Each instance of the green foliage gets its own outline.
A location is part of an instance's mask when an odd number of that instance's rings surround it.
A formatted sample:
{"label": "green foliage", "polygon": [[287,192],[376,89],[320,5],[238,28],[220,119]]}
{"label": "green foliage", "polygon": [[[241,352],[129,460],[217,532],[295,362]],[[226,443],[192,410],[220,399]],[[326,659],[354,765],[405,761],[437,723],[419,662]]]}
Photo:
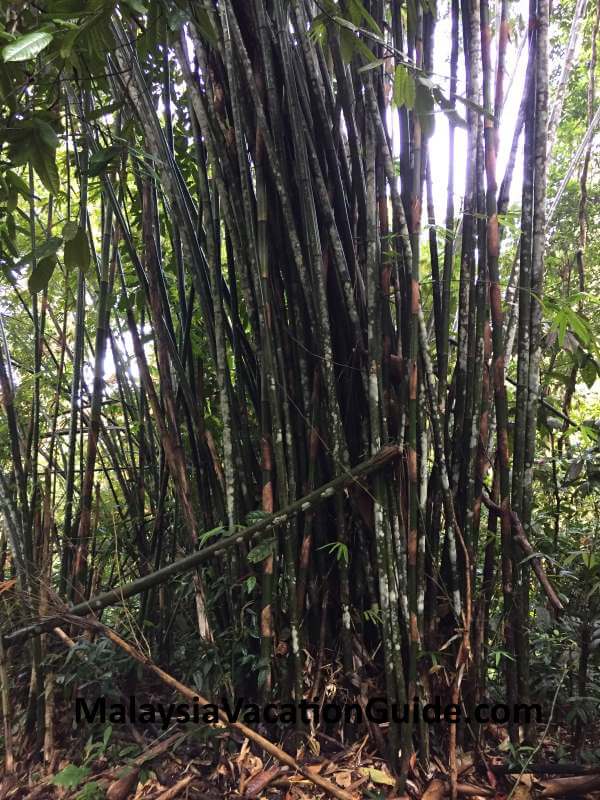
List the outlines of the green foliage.
{"label": "green foliage", "polygon": [[91,771],[89,767],[83,766],[77,766],[73,764],[69,764],[56,775],[51,778],[51,782],[55,785],[68,789],[75,789],[87,778]]}
{"label": "green foliage", "polygon": [[107,794],[101,784],[95,781],[90,781],[84,785],[82,789],[76,794],[76,800],[103,800]]}
{"label": "green foliage", "polygon": [[329,553],[335,555],[336,559],[346,564],[346,566],[349,562],[349,551],[347,545],[343,543],[338,541],[324,545],[320,549],[327,549]]}
{"label": "green foliage", "polygon": [[[63,545],[64,493],[78,272],[90,273],[92,250],[99,250],[110,185],[125,216],[111,237],[115,269],[97,470],[100,496],[91,582],[101,591],[189,552],[191,545],[153,409],[149,410],[128,338],[126,311],[135,319],[162,408],[166,408],[163,374],[170,375],[176,390],[177,445],[183,450],[198,527],[200,548],[265,519],[260,503],[260,437],[264,423],[251,398],[261,392],[265,330],[251,319],[262,288],[245,253],[255,254],[251,225],[256,207],[245,218],[240,176],[252,196],[258,182],[254,130],[240,132],[245,147],[237,154],[227,71],[220,68],[221,21],[199,3],[128,0],[53,0],[33,6],[22,5],[9,30],[1,30],[0,266],[5,280],[1,312],[15,375],[15,401],[26,451],[32,409],[41,408],[38,474],[42,474],[53,447],[53,541]],[[548,707],[563,669],[576,676],[585,621],[600,612],[597,518],[600,502],[598,296],[600,292],[600,207],[597,201],[597,163],[592,162],[583,273],[584,291],[578,287],[579,177],[576,169],[547,237],[542,329],[541,406],[533,466],[533,519],[528,535],[568,610],[558,619],[549,611],[529,567],[533,557],[514,559],[530,580],[532,606],[529,630],[536,697]],[[267,85],[265,108],[298,229],[303,262],[312,241],[326,253],[342,217],[340,262],[347,258],[359,322],[355,340],[346,333],[354,325],[339,299],[342,275],[330,266],[325,299],[335,327],[331,351],[335,368],[332,397],[321,375],[320,331],[302,332],[308,307],[296,271],[285,272],[291,252],[270,163],[267,168],[269,237],[268,302],[273,303],[274,349],[290,386],[278,386],[276,404],[293,436],[282,445],[291,465],[289,496],[330,473],[324,448],[307,480],[302,419],[311,415],[327,449],[334,440],[327,425],[343,407],[351,430],[362,395],[344,381],[350,369],[359,376],[371,334],[360,301],[371,259],[363,252],[366,221],[360,218],[360,174],[348,145],[337,75],[332,71],[325,98],[335,150],[323,150],[318,135],[311,143],[308,183],[296,185],[296,119],[287,119],[288,92],[276,94],[283,120],[276,122]],[[142,631],[154,653],[171,658],[174,671],[206,692],[263,686],[272,669],[279,687],[291,685],[289,655],[263,659],[260,653],[261,574],[265,560],[273,554],[276,639],[285,653],[290,636],[289,567],[274,538],[260,540],[244,559],[244,546],[206,566],[207,606],[219,629],[214,643],[197,643],[194,586],[186,575],[169,582],[159,600],[149,591],[146,619],[141,597],[105,612],[105,620],[128,633]],[[359,158],[364,160],[365,86],[367,80],[408,119],[410,132],[418,119],[425,144],[435,133],[435,114],[444,113],[455,126],[467,127],[453,103],[488,120],[491,113],[465,97],[452,97],[396,48],[389,15],[380,27],[360,0],[321,0],[307,41],[319,70],[327,71],[334,39],[338,41],[356,101]],[[352,526],[370,539],[370,528],[344,496],[344,511],[352,515],[348,544],[333,540],[331,507],[315,515],[308,584],[320,593],[329,576],[349,572],[353,618],[374,642],[386,614],[370,595],[363,595],[365,562],[372,558]],[[233,458],[243,460],[244,487],[235,486],[235,524],[230,531],[220,518],[222,475],[206,452],[208,440],[224,473],[240,475],[239,467],[224,464],[222,401],[210,317],[218,306],[184,240],[179,204],[204,255],[213,213],[225,319],[226,396],[242,415],[248,438],[235,418]],[[49,654],[65,695],[82,683],[109,697],[133,670],[131,661],[102,639],[78,642],[67,654]],[[115,18],[124,21],[163,135],[172,124],[173,154],[167,173],[180,194],[175,200],[166,181],[163,154],[153,153],[116,65]],[[552,198],[586,126],[590,25],[587,19],[581,61],[573,71],[550,171],[549,194]],[[162,315],[169,332],[167,369],[159,373],[157,338],[146,294],[132,260],[136,254],[148,269],[140,186],[148,180],[158,199],[157,215],[151,222],[159,251]],[[209,55],[209,71],[198,57],[198,74],[216,138],[228,148],[213,163],[204,134],[196,148],[191,92],[172,47],[191,18]],[[404,338],[403,256],[397,231],[381,238],[376,252],[393,264],[384,352]],[[503,672],[514,660],[503,640],[504,610],[499,571],[491,605],[487,672],[489,692],[503,701]],[[594,627],[585,696],[565,684],[557,701],[564,719],[591,721],[592,699],[599,697],[600,628]],[[103,792],[94,781],[82,785],[90,761],[116,749],[110,726],[94,730],[85,749],[86,766],[69,765],[58,777],[87,800]],[[83,327],[85,388],[76,421],[85,430],[97,309],[97,281],[87,280]],[[454,239],[449,319],[457,318],[463,227],[458,193],[452,231],[433,223],[440,257],[447,236]],[[522,231],[518,203],[502,215],[501,280],[506,283]],[[43,313],[45,344],[40,372],[33,371],[33,305],[23,288],[48,294]],[[410,0],[397,9],[403,31],[413,41],[421,13],[436,15],[435,3]],[[313,108],[315,87],[299,81],[303,142],[322,121]],[[434,323],[431,254],[424,236],[420,255],[425,276],[421,298],[425,319]],[[320,605],[309,592],[300,627],[301,646],[311,653]],[[552,66],[558,71],[570,20],[570,7],[556,7]],[[479,538],[471,540],[475,606],[484,558],[486,513],[483,509]],[[334,213],[316,193],[307,215],[303,194],[321,168]],[[12,474],[10,443],[5,415],[0,413],[0,457],[3,474]],[[244,127],[258,125],[241,69],[238,76]],[[454,656],[454,641],[447,649],[421,653],[437,669],[445,669]],[[77,436],[75,507],[80,501],[80,470],[86,459],[84,441]],[[396,414],[389,400],[385,361],[381,415],[393,424]],[[302,76],[306,41],[292,40],[294,68]],[[184,413],[185,378],[197,393],[189,423]],[[411,190],[397,150],[392,155],[400,190]],[[360,446],[352,458],[366,452],[372,419],[363,415]],[[430,407],[420,409],[419,432],[431,442]],[[378,160],[375,175],[383,209],[389,196]],[[452,436],[454,405],[448,401],[442,427]],[[298,554],[303,526],[285,528]],[[442,519],[435,579],[446,554]],[[426,527],[438,498],[432,490],[422,516]],[[252,40],[255,77],[262,78],[258,41]],[[501,119],[500,141],[510,139],[512,120]],[[158,508],[161,476],[169,473],[165,502]],[[165,84],[171,81],[171,119],[166,118]],[[280,76],[275,27],[268,35]],[[207,198],[198,176],[205,165],[210,186]],[[230,240],[234,234],[242,239],[242,263]],[[330,595],[327,624],[337,611],[337,599]],[[284,493],[284,477],[275,472],[275,489]],[[53,586],[58,585],[59,557],[55,551]],[[519,28],[516,9],[509,8],[510,26]],[[406,385],[396,396],[403,416]],[[516,375],[516,358],[506,358],[511,377]],[[67,345],[63,359],[58,352],[64,328]],[[88,177],[87,209],[79,208]],[[84,127],[80,104],[90,102]],[[493,465],[495,442],[485,452]],[[311,365],[299,378],[302,358]],[[389,426],[390,441],[403,435]],[[520,764],[526,751],[511,753]],[[431,467],[431,449],[421,466]],[[456,369],[452,353],[447,375]]]}
{"label": "green foliage", "polygon": [[25,164],[30,163],[47,191],[57,195],[60,189],[58,169],[56,163],[56,150],[60,141],[55,128],[59,122],[46,112],[40,112],[32,115],[28,118],[17,120],[9,128],[5,128],[0,134],[9,145],[8,154],[11,164],[19,166]]}
{"label": "green foliage", "polygon": [[57,260],[55,255],[48,255],[37,262],[35,267],[31,273],[28,282],[28,289],[33,294],[42,291],[46,289],[56,266]]}
{"label": "green foliage", "polygon": [[78,227],[74,235],[65,241],[64,248],[64,260],[66,269],[79,269],[85,273],[89,270],[91,257],[87,234],[83,228]]}
{"label": "green foliage", "polygon": [[415,111],[419,119],[424,137],[427,138],[431,137],[435,128],[434,105],[434,99],[432,90],[421,81],[417,83],[414,105]]}
{"label": "green foliage", "polygon": [[96,177],[104,173],[109,166],[114,163],[116,159],[122,155],[123,148],[116,145],[112,145],[101,149],[92,154],[89,161],[88,172],[89,177]]}
{"label": "green foliage", "polygon": [[406,66],[402,64],[398,64],[395,69],[394,80],[393,98],[394,102],[398,107],[404,106],[411,111],[414,108],[416,96],[416,85],[414,77]]}
{"label": "green foliage", "polygon": [[258,523],[272,515],[260,509],[256,509],[248,513],[245,518],[245,524],[250,527]]}
{"label": "green foliage", "polygon": [[36,56],[48,46],[52,40],[52,34],[45,31],[34,31],[18,38],[13,42],[7,45],[2,48],[2,57],[5,62],[30,60]]}
{"label": "green foliage", "polygon": [[247,558],[250,563],[258,563],[265,560],[267,558],[273,553],[275,545],[275,540],[271,538],[262,541],[249,551]]}

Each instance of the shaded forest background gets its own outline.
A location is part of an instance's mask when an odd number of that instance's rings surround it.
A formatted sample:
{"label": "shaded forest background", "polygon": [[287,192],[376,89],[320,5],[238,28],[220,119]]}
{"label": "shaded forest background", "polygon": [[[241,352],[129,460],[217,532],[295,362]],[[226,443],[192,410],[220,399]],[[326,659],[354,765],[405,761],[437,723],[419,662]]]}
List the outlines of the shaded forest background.
{"label": "shaded forest background", "polygon": [[[111,726],[78,729],[71,720],[74,696],[173,698],[183,687],[207,699],[244,697],[257,702],[332,699],[363,704],[376,693],[399,705],[438,698],[471,711],[477,703],[540,704],[548,724],[360,725],[263,726],[252,736],[195,731],[189,757],[212,767],[222,794],[233,790],[221,765],[241,750],[304,772],[304,789],[322,778],[305,765],[334,751],[373,759],[362,784],[328,778],[315,789],[342,797],[420,795],[437,769],[439,790],[458,797],[463,754],[500,753],[503,766],[527,773],[540,760],[598,765],[600,604],[599,185],[597,54],[600,6],[593,2],[434,0],[149,0],[41,0],[35,3],[1,3],[0,126],[0,667],[5,777],[20,775],[24,784],[4,783],[5,796],[106,796],[98,765],[140,757],[159,733],[151,725],[124,744]],[[139,765],[123,796],[163,797],[150,778],[144,790]],[[494,797],[505,796],[488,765],[478,776]],[[439,179],[440,146],[446,173]]]}

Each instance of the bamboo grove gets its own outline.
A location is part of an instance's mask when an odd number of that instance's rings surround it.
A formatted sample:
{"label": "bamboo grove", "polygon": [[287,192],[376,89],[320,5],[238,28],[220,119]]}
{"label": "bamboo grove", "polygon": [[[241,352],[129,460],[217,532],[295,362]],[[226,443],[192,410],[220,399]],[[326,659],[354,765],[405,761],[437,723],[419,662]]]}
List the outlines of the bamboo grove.
{"label": "bamboo grove", "polygon": [[[547,228],[547,158],[560,120],[564,85],[549,109],[549,0],[531,0],[523,46],[527,65],[519,115],[503,118],[511,10],[508,0],[452,0],[442,10],[429,0],[213,0],[170,2],[44,0],[35,4],[3,4],[1,224],[2,267],[0,373],[2,403],[0,579],[16,578],[21,602],[3,601],[3,686],[17,657],[30,663],[29,725],[42,738],[50,640],[38,623],[70,607],[137,630],[158,663],[169,664],[183,641],[187,659],[200,666],[203,692],[238,691],[260,698],[318,696],[328,665],[337,664],[338,691],[354,699],[378,682],[391,704],[439,696],[468,707],[486,698],[491,605],[502,608],[503,678],[507,703],[532,702],[529,655],[532,592],[556,615],[563,606],[531,529],[538,418],[545,397],[540,379]],[[377,743],[404,776],[413,750],[426,763],[434,738],[455,760],[457,744],[479,736],[475,726],[434,732],[421,724]],[[429,147],[437,124],[448,128],[445,216],[436,220]],[[450,57],[443,78],[435,71],[436,19],[449,19]],[[496,167],[501,139],[513,143],[505,173]],[[466,152],[456,161],[457,129],[466,130]],[[507,228],[510,188],[519,214]],[[511,185],[522,148],[522,186]],[[577,26],[587,9],[578,3]]]}

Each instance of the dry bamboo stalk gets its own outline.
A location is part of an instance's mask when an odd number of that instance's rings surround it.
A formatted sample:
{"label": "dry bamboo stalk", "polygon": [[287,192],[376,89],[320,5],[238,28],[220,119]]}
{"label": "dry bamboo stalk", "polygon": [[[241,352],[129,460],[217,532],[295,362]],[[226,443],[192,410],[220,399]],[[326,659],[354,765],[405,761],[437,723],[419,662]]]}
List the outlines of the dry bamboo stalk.
{"label": "dry bamboo stalk", "polygon": [[3,645],[1,635],[0,638],[0,687],[2,706],[3,726],[4,732],[5,770],[6,774],[13,774],[15,766],[13,749],[12,726],[12,718],[10,700],[10,689],[6,651]]}
{"label": "dry bamboo stalk", "polygon": [[191,775],[187,775],[167,790],[157,795],[155,800],[172,800],[190,784],[195,776]]}

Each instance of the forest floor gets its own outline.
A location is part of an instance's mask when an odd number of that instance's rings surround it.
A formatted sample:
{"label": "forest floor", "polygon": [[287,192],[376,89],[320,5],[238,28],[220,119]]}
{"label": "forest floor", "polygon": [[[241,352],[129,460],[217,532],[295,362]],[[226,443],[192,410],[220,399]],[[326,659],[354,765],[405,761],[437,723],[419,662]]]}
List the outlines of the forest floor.
{"label": "forest floor", "polygon": [[[53,742],[46,741],[45,753],[49,760],[44,767],[34,756],[36,747],[29,741],[15,742],[16,767],[13,774],[0,774],[0,800],[173,800],[216,800],[220,798],[247,800],[304,800],[329,796],[313,782],[257,749],[236,731],[217,727],[207,738],[206,728],[175,726],[162,733],[151,725],[145,729],[128,725],[99,729],[100,741],[81,735],[81,729],[68,731],[69,709],[57,711]],[[459,798],[491,798],[495,800],[530,800],[540,797],[600,798],[600,767],[557,764],[551,773],[553,753],[561,741],[561,729],[555,730],[535,755],[535,764],[544,763],[544,770],[525,769],[523,774],[502,775],[502,765],[507,764],[508,736],[503,728],[490,725],[484,734],[484,747],[476,752],[458,752],[456,789]],[[341,797],[362,800],[437,800],[451,796],[448,760],[434,755],[427,775],[413,757],[404,793],[399,793],[386,763],[379,757],[368,735],[349,746],[320,732],[312,742],[312,752],[302,749],[295,754],[300,765],[308,772],[331,781]],[[289,751],[291,742],[285,740],[279,744]]]}

